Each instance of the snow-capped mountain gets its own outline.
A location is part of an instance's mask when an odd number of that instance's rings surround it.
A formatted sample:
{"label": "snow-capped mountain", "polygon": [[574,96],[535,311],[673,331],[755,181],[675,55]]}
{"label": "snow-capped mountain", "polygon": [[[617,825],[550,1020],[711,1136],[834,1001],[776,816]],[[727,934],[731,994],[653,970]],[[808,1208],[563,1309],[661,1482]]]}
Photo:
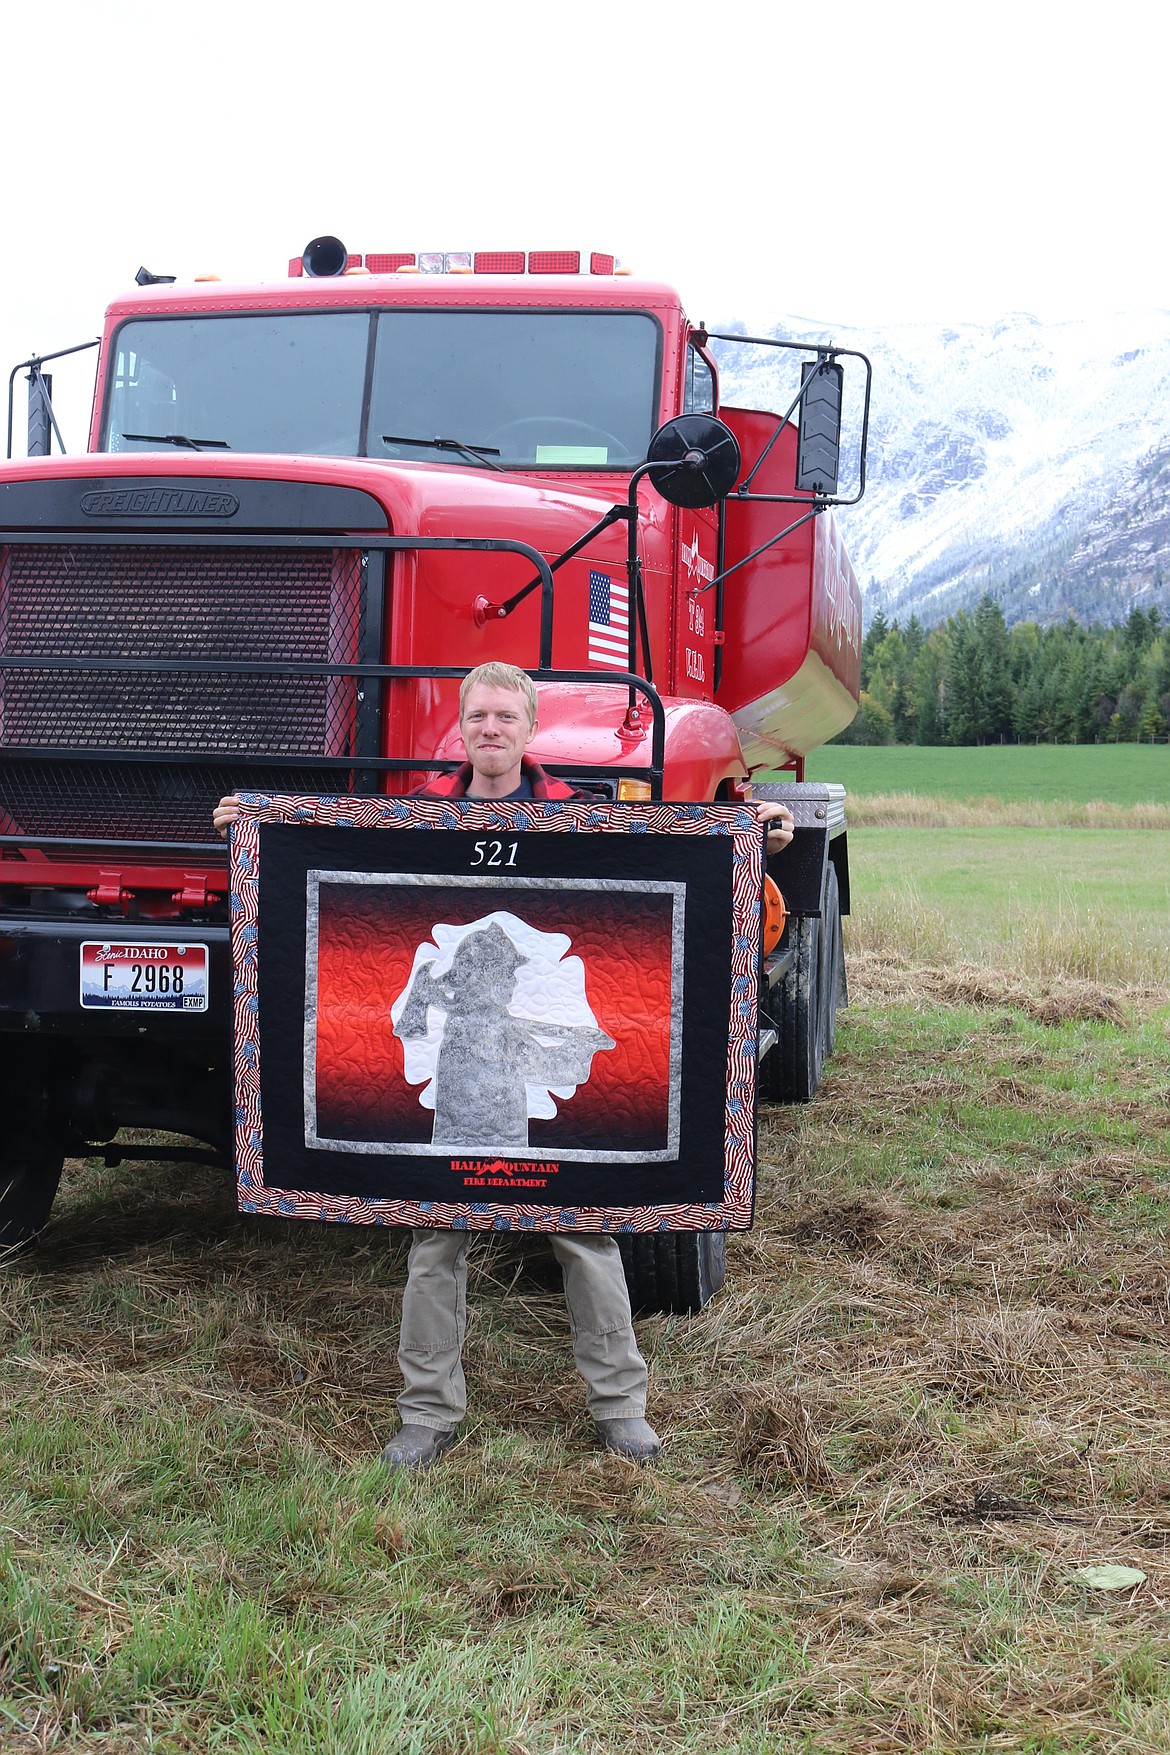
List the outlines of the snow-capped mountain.
{"label": "snow-capped mountain", "polygon": [[[761,333],[783,339],[827,339],[868,354],[874,365],[867,490],[860,504],[839,516],[865,594],[867,618],[878,607],[905,620],[913,610],[929,623],[972,604],[988,590],[1001,600],[1007,619],[1051,620],[1072,612],[1083,622],[1122,620],[1133,606],[1156,604],[1170,618],[1170,309],[1051,325],[1017,313],[987,327],[915,325],[831,331],[803,320],[786,320]],[[780,350],[715,342],[724,401],[785,411],[795,392],[793,354]],[[858,414],[859,362],[846,359],[847,411]],[[743,334],[743,323],[714,326]]]}

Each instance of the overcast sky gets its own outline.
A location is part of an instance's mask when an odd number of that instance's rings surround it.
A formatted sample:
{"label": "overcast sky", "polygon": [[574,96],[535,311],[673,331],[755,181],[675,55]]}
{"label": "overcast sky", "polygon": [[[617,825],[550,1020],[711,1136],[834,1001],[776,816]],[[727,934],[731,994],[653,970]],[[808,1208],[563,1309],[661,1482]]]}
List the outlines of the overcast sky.
{"label": "overcast sky", "polygon": [[332,1],[317,7],[217,0],[182,8],[140,0],[48,0],[0,9],[6,168],[0,195],[5,258],[0,276],[0,367],[96,335],[105,303],[129,284],[140,263],[181,277],[278,278],[312,235],[332,231],[352,249],[572,247],[615,251],[634,271],[676,283],[693,318],[765,322],[798,315],[834,328],[901,321],[986,321],[1022,309],[1051,320],[1170,304],[1165,196],[1168,16],[1125,0],[1094,10],[1040,0],[951,8],[909,0],[799,7],[779,0],[704,7],[643,1]]}

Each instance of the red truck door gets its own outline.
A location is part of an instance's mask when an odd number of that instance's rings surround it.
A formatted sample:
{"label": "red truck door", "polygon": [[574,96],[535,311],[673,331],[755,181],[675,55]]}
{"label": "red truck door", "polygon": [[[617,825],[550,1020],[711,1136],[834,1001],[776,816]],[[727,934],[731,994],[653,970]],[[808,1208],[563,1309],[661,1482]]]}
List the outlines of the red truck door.
{"label": "red truck door", "polygon": [[713,692],[715,640],[715,595],[712,585],[715,577],[718,542],[718,524],[715,512],[682,508],[677,511],[675,539],[676,564],[675,569],[676,589],[672,665],[673,673],[672,692],[681,697],[711,699]]}

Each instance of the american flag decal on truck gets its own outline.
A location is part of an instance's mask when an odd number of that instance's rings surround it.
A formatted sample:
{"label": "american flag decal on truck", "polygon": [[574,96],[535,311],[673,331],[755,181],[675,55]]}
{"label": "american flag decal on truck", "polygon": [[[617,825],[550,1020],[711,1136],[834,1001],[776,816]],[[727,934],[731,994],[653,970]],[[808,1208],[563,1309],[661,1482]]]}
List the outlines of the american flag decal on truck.
{"label": "american flag decal on truck", "polygon": [[602,571],[589,570],[589,623],[588,656],[590,663],[603,665],[623,671],[628,668],[629,601],[627,586],[618,583]]}

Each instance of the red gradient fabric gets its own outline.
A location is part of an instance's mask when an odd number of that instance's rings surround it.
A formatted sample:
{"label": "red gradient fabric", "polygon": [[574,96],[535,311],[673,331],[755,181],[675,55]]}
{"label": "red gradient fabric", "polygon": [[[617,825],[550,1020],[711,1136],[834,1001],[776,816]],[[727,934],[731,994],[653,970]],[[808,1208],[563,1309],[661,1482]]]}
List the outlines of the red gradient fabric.
{"label": "red gradient fabric", "polygon": [[558,1116],[529,1124],[532,1151],[554,1151],[559,1143],[625,1151],[662,1148],[667,1138],[672,998],[672,919],[670,895],[616,890],[578,892],[555,889],[499,890],[488,901],[483,890],[418,886],[331,883],[321,885],[318,921],[317,996],[315,1056],[318,1130],[323,1137],[422,1143],[430,1138],[432,1115],[419,1101],[421,1087],[406,1083],[401,1042],[394,1036],[390,1008],[407,985],[417,947],[431,941],[435,924],[467,925],[500,908],[516,914],[538,931],[564,933],[571,941],[567,954],[584,963],[586,994],[600,1028],[614,1038],[616,1047],[593,1056],[591,1075],[570,1100],[557,1099]]}

